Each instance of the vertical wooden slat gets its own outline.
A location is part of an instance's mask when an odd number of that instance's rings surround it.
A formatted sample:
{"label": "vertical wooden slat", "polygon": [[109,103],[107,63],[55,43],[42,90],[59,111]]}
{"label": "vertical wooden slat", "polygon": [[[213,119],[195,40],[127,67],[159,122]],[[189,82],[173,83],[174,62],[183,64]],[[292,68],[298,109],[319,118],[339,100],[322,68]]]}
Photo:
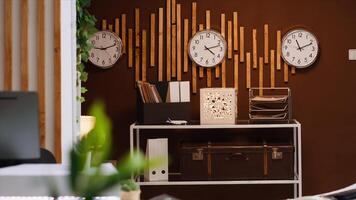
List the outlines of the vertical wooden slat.
{"label": "vertical wooden slat", "polygon": [[262,89],[264,85],[264,79],[263,81],[264,75],[263,77],[264,73],[264,71],[263,67],[264,69],[263,57],[259,57],[259,95],[262,96],[263,94],[263,89]]}
{"label": "vertical wooden slat", "polygon": [[226,59],[224,58],[223,62],[222,60],[221,69],[221,73],[222,83],[222,87],[225,88],[226,86]]}
{"label": "vertical wooden slat", "polygon": [[284,64],[284,81],[286,84],[289,80],[289,67],[287,63],[285,61]]}
{"label": "vertical wooden slat", "polygon": [[111,24],[109,24],[108,27],[109,27],[109,31],[111,31],[112,33],[113,29],[113,25]]}
{"label": "vertical wooden slat", "polygon": [[39,101],[40,126],[40,137],[41,147],[45,147],[45,143],[46,139],[45,130],[46,125],[45,118],[45,39],[44,41],[45,35],[45,0],[37,0],[37,67],[38,65],[37,72],[37,77]]}
{"label": "vertical wooden slat", "polygon": [[126,42],[126,14],[122,14],[121,17],[121,31],[122,31],[121,35],[123,50],[123,54],[125,54],[127,50],[125,49],[127,49],[126,45],[127,47]]}
{"label": "vertical wooden slat", "polygon": [[104,19],[102,21],[102,30],[107,30],[107,21],[108,20]]}
{"label": "vertical wooden slat", "polygon": [[181,5],[179,4],[177,4],[176,13],[177,11],[177,17],[176,21],[177,27],[177,79],[178,81],[182,80],[182,47],[181,49],[182,42],[181,37],[182,39],[182,34],[181,17]]}
{"label": "vertical wooden slat", "polygon": [[128,29],[128,67],[131,68],[133,67],[133,29]]}
{"label": "vertical wooden slat", "polygon": [[[221,25],[221,34],[225,39],[225,18],[226,20],[225,15],[225,13],[223,13],[222,12],[220,21]],[[215,77],[218,78],[220,77],[220,67],[219,65],[215,67]],[[221,66],[222,68],[222,63]]]}
{"label": "vertical wooden slat", "polygon": [[[203,78],[204,76],[204,68],[200,66],[199,69],[199,78]],[[199,24],[199,31],[202,31],[204,29],[204,25],[203,24]]]}
{"label": "vertical wooden slat", "polygon": [[253,68],[256,69],[258,65],[257,56],[257,30],[255,29],[253,29],[253,42],[252,40],[253,44]]}
{"label": "vertical wooden slat", "polygon": [[234,56],[234,86],[237,91],[238,91],[239,83],[239,71],[238,73],[239,69],[239,56],[240,55],[236,54]]}
{"label": "vertical wooden slat", "polygon": [[166,71],[167,81],[170,81],[171,79],[171,42],[171,0],[166,0]]}
{"label": "vertical wooden slat", "polygon": [[177,73],[177,68],[176,64],[177,62],[176,53],[177,37],[177,29],[176,24],[172,24],[171,34],[172,38],[171,43],[171,69],[172,69],[171,73],[172,77],[176,77]]}
{"label": "vertical wooden slat", "polygon": [[29,62],[28,53],[28,11],[28,0],[22,0],[21,3],[21,61],[20,59],[21,65],[21,90],[24,91],[28,91],[29,71],[28,67]]}
{"label": "vertical wooden slat", "polygon": [[146,30],[142,30],[142,46],[141,44],[142,51],[141,49],[142,53],[142,65],[141,63],[142,69],[142,81],[146,81],[147,79],[147,50],[146,45],[147,39],[147,35]]}
{"label": "vertical wooden slat", "polygon": [[171,14],[172,18],[172,24],[176,24],[176,0],[171,0],[172,5],[171,10],[172,10]]}
{"label": "vertical wooden slat", "polygon": [[140,48],[137,48],[136,46],[135,51],[135,81],[139,81],[140,79]]}
{"label": "vertical wooden slat", "polygon": [[[54,29],[54,102],[54,128],[55,142],[54,140],[55,146],[55,154],[57,162],[61,162],[62,158],[61,157],[62,153],[61,142],[61,28],[60,24],[61,18],[61,0],[54,0],[54,25],[53,23]],[[24,13],[21,14],[24,15]]]}
{"label": "vertical wooden slat", "polygon": [[240,62],[244,62],[245,58],[244,60],[245,53],[244,48],[245,43],[244,45],[245,41],[244,43],[244,27],[240,27]]}
{"label": "vertical wooden slat", "polygon": [[11,0],[6,0],[4,3],[4,26],[5,30],[4,35],[5,44],[4,45],[4,57],[5,61],[4,62],[5,66],[4,73],[4,91],[8,91],[12,90],[12,66],[13,68],[12,57],[13,52],[12,43],[13,38],[12,31],[12,13],[13,1]]}
{"label": "vertical wooden slat", "polygon": [[[192,91],[195,95],[197,92],[197,67],[195,63],[193,61],[192,66]],[[193,36],[196,32],[197,24],[196,25],[197,9],[197,4],[196,2],[192,2],[192,34]]]}
{"label": "vertical wooden slat", "polygon": [[266,63],[266,65],[269,61],[269,28],[268,24],[265,24],[264,27],[264,63]]}
{"label": "vertical wooden slat", "polygon": [[159,24],[158,43],[158,81],[163,81],[163,8],[159,8],[159,19],[158,26]]}
{"label": "vertical wooden slat", "polygon": [[155,55],[156,47],[156,18],[155,13],[151,13],[150,18],[150,65],[151,67],[155,66],[155,59],[156,53]]}
{"label": "vertical wooden slat", "polygon": [[276,68],[277,70],[281,70],[281,32],[279,29],[277,32],[277,45],[276,49],[277,47],[276,60]]}
{"label": "vertical wooden slat", "polygon": [[140,10],[139,8],[135,8],[135,46],[136,48],[140,47]]}
{"label": "vertical wooden slat", "polygon": [[238,12],[233,12],[233,37],[234,43],[233,47],[234,51],[237,51],[238,49]]}
{"label": "vertical wooden slat", "polygon": [[[207,87],[211,87],[212,83],[212,70],[211,68],[207,68]],[[206,10],[206,29],[208,29],[209,31],[210,27],[210,10]]]}
{"label": "vertical wooden slat", "polygon": [[232,57],[233,46],[231,45],[233,45],[232,42],[232,21],[230,20],[228,20],[228,59],[231,59]]}
{"label": "vertical wooden slat", "polygon": [[184,40],[183,44],[184,42],[183,51],[184,51],[183,54],[183,70],[185,73],[188,72],[188,50],[189,34],[189,19],[184,19],[184,39],[182,40]]}
{"label": "vertical wooden slat", "polygon": [[117,36],[120,36],[120,22],[119,18],[115,18],[115,32]]}
{"label": "vertical wooden slat", "polygon": [[270,74],[271,88],[274,88],[275,86],[275,51],[273,50],[271,50],[270,55],[270,68],[271,66],[270,70]]}
{"label": "vertical wooden slat", "polygon": [[251,88],[251,56],[250,52],[247,52],[246,55],[246,88],[249,88],[247,89]]}

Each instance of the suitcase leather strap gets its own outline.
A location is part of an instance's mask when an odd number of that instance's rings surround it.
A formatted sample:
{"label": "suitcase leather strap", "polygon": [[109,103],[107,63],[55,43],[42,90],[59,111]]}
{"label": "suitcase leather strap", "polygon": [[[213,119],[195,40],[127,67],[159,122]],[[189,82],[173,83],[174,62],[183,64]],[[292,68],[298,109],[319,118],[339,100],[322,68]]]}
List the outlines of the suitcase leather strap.
{"label": "suitcase leather strap", "polygon": [[207,161],[208,163],[207,168],[208,168],[207,170],[209,179],[212,175],[212,166],[211,151],[211,144],[209,141],[208,146],[208,152]]}
{"label": "suitcase leather strap", "polygon": [[263,152],[264,150],[263,154],[265,155],[263,155],[264,163],[263,161],[264,165],[264,176],[267,176],[268,174],[268,149],[267,145],[263,145]]}

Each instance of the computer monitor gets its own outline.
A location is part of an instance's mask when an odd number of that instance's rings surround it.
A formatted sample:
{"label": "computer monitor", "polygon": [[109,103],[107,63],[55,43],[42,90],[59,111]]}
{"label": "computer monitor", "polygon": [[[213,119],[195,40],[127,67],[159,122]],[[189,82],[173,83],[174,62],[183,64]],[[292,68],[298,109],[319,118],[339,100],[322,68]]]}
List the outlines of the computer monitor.
{"label": "computer monitor", "polygon": [[0,162],[9,161],[19,161],[29,159],[35,159],[40,157],[39,134],[39,121],[38,98],[37,93],[33,92],[0,92]]}

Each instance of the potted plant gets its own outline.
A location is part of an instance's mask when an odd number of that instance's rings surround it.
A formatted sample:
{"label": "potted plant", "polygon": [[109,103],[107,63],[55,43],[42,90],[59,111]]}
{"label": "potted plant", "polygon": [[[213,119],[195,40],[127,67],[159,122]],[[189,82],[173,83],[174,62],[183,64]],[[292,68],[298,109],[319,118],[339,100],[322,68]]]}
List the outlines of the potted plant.
{"label": "potted plant", "polygon": [[132,179],[128,179],[128,180],[123,181],[119,184],[121,185],[120,198],[122,200],[140,200],[140,196],[141,192],[139,185]]}

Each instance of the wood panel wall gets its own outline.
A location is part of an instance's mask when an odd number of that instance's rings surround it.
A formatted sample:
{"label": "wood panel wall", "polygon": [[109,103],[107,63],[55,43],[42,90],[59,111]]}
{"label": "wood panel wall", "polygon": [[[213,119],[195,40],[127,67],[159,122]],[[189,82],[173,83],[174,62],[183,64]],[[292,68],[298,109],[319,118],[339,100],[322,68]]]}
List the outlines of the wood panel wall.
{"label": "wood panel wall", "polygon": [[[39,96],[39,110],[40,118],[39,122],[40,132],[40,141],[41,147],[46,148],[53,151],[58,162],[61,162],[61,59],[61,42],[60,12],[61,0],[21,0],[19,5],[15,4],[12,0],[4,0],[4,7],[0,7],[0,13],[3,13],[4,29],[0,29],[4,35],[4,43],[0,45],[4,45],[4,65],[0,65],[3,68],[4,74],[0,74],[4,83],[4,88],[0,88],[0,91],[37,91]],[[53,24],[53,49],[46,48],[46,31],[50,31],[45,22],[51,17],[46,15],[46,9],[50,9],[53,14],[51,24]],[[19,26],[21,32],[18,39],[13,31],[13,26]],[[53,80],[53,88],[48,90],[53,92],[46,94],[47,88],[46,83]],[[53,117],[46,113],[47,104],[53,105],[53,110],[51,110]],[[53,135],[53,144],[46,144],[46,138],[49,134]],[[53,72],[52,76],[48,77],[45,72],[53,67]],[[30,67],[30,59],[35,59],[38,65]],[[53,59],[53,66],[50,66],[46,65],[46,59]],[[30,58],[30,51],[36,51],[35,58]],[[47,127],[47,124],[53,124],[53,130],[49,133],[45,132],[52,129]],[[30,40],[31,34],[35,34],[36,38],[35,42]],[[14,46],[19,44],[19,52],[14,52]],[[14,59],[20,59],[19,66],[15,66]],[[30,48],[30,42],[34,43],[36,50]],[[53,58],[45,54],[51,51],[53,52]],[[30,8],[36,7],[36,12],[30,12]],[[20,14],[18,20],[14,12],[15,11]],[[35,19],[35,23],[30,23],[31,18]],[[18,86],[14,84],[15,81],[20,83]],[[19,68],[18,73],[14,68]],[[35,28],[30,26],[36,24]],[[20,24],[16,24],[17,20]],[[36,74],[34,77],[30,75]],[[33,80],[35,76],[37,80]],[[31,17],[31,14],[36,16]]]}

